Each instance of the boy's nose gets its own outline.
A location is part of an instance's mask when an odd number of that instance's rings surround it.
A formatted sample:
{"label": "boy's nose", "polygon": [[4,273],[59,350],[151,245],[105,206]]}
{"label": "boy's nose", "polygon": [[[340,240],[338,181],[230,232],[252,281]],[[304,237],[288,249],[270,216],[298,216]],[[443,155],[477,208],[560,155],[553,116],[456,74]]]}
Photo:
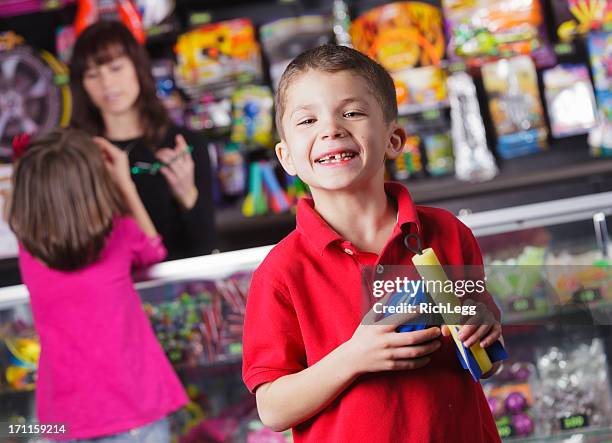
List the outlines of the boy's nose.
{"label": "boy's nose", "polygon": [[347,134],[346,130],[339,126],[331,123],[328,127],[323,130],[320,136],[322,140],[326,140],[340,138],[345,137]]}

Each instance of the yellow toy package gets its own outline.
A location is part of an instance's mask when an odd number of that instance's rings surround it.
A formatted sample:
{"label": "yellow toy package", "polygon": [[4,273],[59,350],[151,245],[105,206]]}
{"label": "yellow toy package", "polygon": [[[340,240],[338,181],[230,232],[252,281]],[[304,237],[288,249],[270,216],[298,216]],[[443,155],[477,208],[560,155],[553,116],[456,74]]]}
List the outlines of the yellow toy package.
{"label": "yellow toy package", "polygon": [[255,31],[252,23],[247,19],[237,19],[204,25],[179,36],[175,49],[177,60],[175,75],[177,85],[183,89],[189,94],[211,89],[217,89],[238,84],[253,82],[261,79],[262,73],[260,48],[255,38]]}
{"label": "yellow toy package", "polygon": [[375,8],[358,17],[351,26],[350,32],[354,47],[380,63],[391,73],[395,83],[400,114],[407,114],[448,105],[446,89],[446,72],[441,66],[445,50],[442,15],[440,9],[428,4],[417,2],[395,2]]}

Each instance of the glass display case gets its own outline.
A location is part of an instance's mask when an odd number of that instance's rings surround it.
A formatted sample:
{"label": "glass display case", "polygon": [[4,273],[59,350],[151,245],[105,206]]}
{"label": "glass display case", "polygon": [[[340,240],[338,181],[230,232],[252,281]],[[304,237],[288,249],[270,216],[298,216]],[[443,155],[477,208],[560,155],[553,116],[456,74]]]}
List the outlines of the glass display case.
{"label": "glass display case", "polygon": [[[482,382],[502,438],[514,441],[603,442],[612,439],[612,405],[610,393],[610,362],[612,358],[612,291],[606,222],[612,214],[612,192],[473,214],[461,217],[479,239],[487,271],[487,286],[503,310],[505,341],[510,357],[497,376]],[[185,443],[200,441],[290,441],[290,435],[275,434],[263,427],[257,418],[254,397],[247,392],[241,381],[242,321],[251,274],[272,247],[263,247],[158,264],[139,276],[137,286],[158,339],[188,391],[192,403],[172,417],[173,431]],[[32,326],[26,289],[21,286],[0,288],[0,422],[34,419],[32,382],[35,377],[35,365],[30,364],[39,351]]]}

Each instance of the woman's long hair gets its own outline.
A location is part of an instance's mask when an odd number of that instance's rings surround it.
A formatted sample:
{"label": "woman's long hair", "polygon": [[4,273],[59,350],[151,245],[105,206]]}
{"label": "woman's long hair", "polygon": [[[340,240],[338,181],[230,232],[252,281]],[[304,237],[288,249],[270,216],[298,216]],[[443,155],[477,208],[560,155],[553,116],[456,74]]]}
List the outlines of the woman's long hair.
{"label": "woman's long hair", "polygon": [[145,50],[135,39],[128,29],[118,21],[100,21],[85,29],[78,38],[75,44],[70,65],[70,74],[72,95],[74,104],[71,125],[84,130],[93,135],[103,136],[105,132],[105,127],[100,111],[94,104],[85,90],[83,84],[83,80],[86,70],[90,67],[107,63],[120,56],[126,56],[133,62],[140,88],[140,93],[135,104],[137,108],[146,141],[153,146],[161,141],[170,123],[167,111],[156,93],[155,81],[152,75],[150,61]]}
{"label": "woman's long hair", "polygon": [[105,244],[105,240],[112,230],[114,217],[129,212],[119,191],[107,170],[99,148],[85,131],[73,129],[57,129],[35,140],[20,159],[16,162],[13,174],[13,190],[9,205],[8,223],[19,241],[28,252],[52,268],[64,271],[76,270],[96,261]]}

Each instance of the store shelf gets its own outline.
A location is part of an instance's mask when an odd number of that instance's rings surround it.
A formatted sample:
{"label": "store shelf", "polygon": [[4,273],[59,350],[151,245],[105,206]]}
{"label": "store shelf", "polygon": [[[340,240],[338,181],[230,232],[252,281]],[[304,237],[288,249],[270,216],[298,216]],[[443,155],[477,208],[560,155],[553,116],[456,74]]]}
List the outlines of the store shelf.
{"label": "store shelf", "polygon": [[225,375],[229,372],[234,372],[241,369],[242,363],[242,357],[241,355],[222,360],[193,366],[193,365],[182,364],[172,365],[180,376],[191,378],[189,377],[208,376],[220,376]]}
{"label": "store shelf", "polygon": [[480,183],[474,183],[464,182],[452,177],[431,178],[406,182],[413,198],[417,202],[426,202],[451,199],[509,190],[514,190],[568,180],[586,178],[594,175],[612,173],[612,158],[591,158],[586,142],[586,137],[580,136],[560,140],[553,142],[547,151],[513,159],[500,161],[500,174],[492,180]]}
{"label": "store shelf", "polygon": [[[612,174],[612,158],[594,158],[590,155],[585,136],[577,136],[553,142],[547,151],[513,159],[500,161],[500,174],[489,182],[473,183],[461,181],[452,176],[411,180],[405,182],[413,198],[416,203],[426,203],[477,196],[506,191],[519,191],[529,188],[571,180],[588,179],[598,175]],[[273,232],[282,228],[286,229],[295,225],[295,216],[291,213],[251,217],[247,218],[242,215],[240,208],[236,206],[219,209],[217,213],[217,227],[221,236],[230,235],[236,232],[269,230]]]}
{"label": "store shelf", "polygon": [[10,388],[2,388],[4,389],[0,389],[0,398],[10,396],[27,396],[31,395],[35,392],[34,389],[19,390]]}
{"label": "store shelf", "polygon": [[[503,321],[504,325],[534,325],[547,324],[556,321],[561,322],[562,319],[565,325],[586,325],[584,315],[589,315],[595,324],[612,324],[612,302],[606,301],[601,301],[588,304],[579,304],[577,305],[569,304],[561,306],[554,306],[550,308],[550,312],[545,313],[539,312],[532,312],[504,314]],[[582,316],[575,323],[571,321],[571,317]]]}
{"label": "store shelf", "polygon": [[578,437],[610,437],[612,440],[612,428],[594,429],[585,428],[584,430],[577,429],[560,433],[552,436],[542,436],[523,438],[518,437],[502,439],[504,442],[513,443],[532,443],[555,442],[583,442],[584,440]]}

